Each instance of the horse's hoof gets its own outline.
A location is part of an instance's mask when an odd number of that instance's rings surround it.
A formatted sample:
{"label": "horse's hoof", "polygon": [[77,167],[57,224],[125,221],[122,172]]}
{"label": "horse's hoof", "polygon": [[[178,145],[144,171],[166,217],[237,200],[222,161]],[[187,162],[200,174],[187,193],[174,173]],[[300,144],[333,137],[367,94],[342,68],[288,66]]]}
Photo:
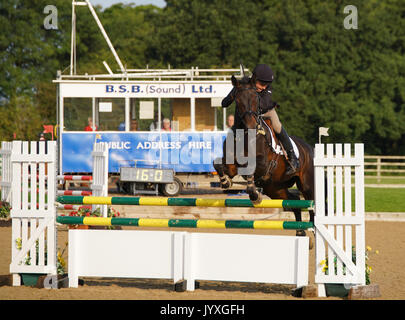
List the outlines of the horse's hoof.
{"label": "horse's hoof", "polygon": [[228,188],[232,187],[232,180],[227,176],[223,177],[225,178],[220,179],[221,184],[221,188],[224,189],[230,189]]}
{"label": "horse's hoof", "polygon": [[224,183],[221,183],[221,187],[222,189],[226,189],[230,188],[230,186],[228,182]]}
{"label": "horse's hoof", "polygon": [[249,197],[251,201],[254,205],[257,205],[261,203],[262,201],[262,195],[258,192],[253,193],[249,194]]}

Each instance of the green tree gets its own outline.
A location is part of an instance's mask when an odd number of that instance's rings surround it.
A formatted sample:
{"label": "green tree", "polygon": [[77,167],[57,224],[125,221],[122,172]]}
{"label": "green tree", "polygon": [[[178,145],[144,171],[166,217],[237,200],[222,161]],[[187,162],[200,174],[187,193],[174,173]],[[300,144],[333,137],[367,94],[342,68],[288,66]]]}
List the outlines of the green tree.
{"label": "green tree", "polygon": [[[149,62],[149,58],[146,54],[147,49],[151,44],[151,40],[154,36],[155,29],[153,24],[154,18],[158,16],[161,9],[152,5],[144,6],[135,6],[132,4],[126,5],[120,4],[116,4],[104,10],[105,11],[101,14],[105,29],[111,39],[113,39],[114,46],[123,63],[129,68],[145,68]],[[107,60],[109,64],[118,66],[111,56]],[[107,47],[108,53],[110,53]]]}
{"label": "green tree", "polygon": [[[346,30],[343,25],[345,2],[313,0],[287,1],[264,0],[260,2],[237,0],[224,1],[214,0],[167,0],[167,6],[161,9],[154,6],[114,5],[102,11],[100,6],[95,9],[122,61],[129,68],[160,68],[169,65],[176,68],[214,68],[237,67],[241,61],[251,70],[258,63],[267,63],[274,69],[275,77],[272,87],[273,97],[281,106],[278,112],[282,122],[290,134],[300,136],[312,144],[318,141],[318,126],[330,127],[330,137],[324,138],[326,142],[365,142],[366,152],[374,154],[400,154],[405,152],[405,71],[405,7],[402,0],[355,0],[350,3],[358,8],[358,30]],[[58,69],[67,74],[70,68],[71,2],[64,0],[54,0],[52,4],[58,8],[58,30],[47,30],[43,27],[45,0],[5,0],[0,2],[0,109],[0,134],[2,139],[10,139],[15,131],[20,139],[36,138],[35,130],[41,130],[43,124],[52,124],[55,119],[56,88],[52,82]],[[88,9],[80,5],[77,10],[77,74],[107,73],[102,63],[106,61],[115,72],[119,68]],[[28,118],[30,122],[25,129],[20,124],[25,124]]]}
{"label": "green tree", "polygon": [[231,0],[226,2],[217,0],[207,1],[168,0],[158,27],[159,50],[162,61],[179,68],[197,66],[201,68],[238,66],[241,60],[246,64],[250,64],[257,59],[257,34],[258,20],[252,17],[259,15],[258,7],[254,1]]}
{"label": "green tree", "polygon": [[[25,0],[5,0],[0,3],[0,22],[2,26],[2,31],[0,37],[0,74],[0,106],[5,117],[0,117],[0,124],[3,136],[10,137],[15,131],[20,139],[37,139],[37,135],[33,134],[34,129],[41,130],[41,119],[35,116],[39,113],[35,108],[35,97],[38,92],[36,85],[39,81],[44,81],[54,75],[58,64],[58,55],[66,48],[62,45],[63,41],[58,42],[54,40],[64,37],[61,29],[55,30],[45,30],[43,24],[44,16],[43,11],[48,2],[40,0],[34,2]],[[25,128],[19,127],[21,123],[26,123],[25,119],[31,119],[30,124]],[[64,4],[59,0],[60,8],[62,13]]]}

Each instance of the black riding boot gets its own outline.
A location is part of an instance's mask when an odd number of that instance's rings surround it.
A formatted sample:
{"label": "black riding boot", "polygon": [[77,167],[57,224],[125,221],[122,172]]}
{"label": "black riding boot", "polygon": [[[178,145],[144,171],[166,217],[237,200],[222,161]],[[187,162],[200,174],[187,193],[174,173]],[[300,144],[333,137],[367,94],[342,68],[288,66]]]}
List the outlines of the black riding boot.
{"label": "black riding boot", "polygon": [[288,163],[291,165],[287,168],[286,175],[291,175],[295,173],[298,169],[300,164],[294,152],[292,144],[288,135],[283,126],[280,133],[281,134],[276,134],[279,140],[283,146],[286,151],[288,159]]}

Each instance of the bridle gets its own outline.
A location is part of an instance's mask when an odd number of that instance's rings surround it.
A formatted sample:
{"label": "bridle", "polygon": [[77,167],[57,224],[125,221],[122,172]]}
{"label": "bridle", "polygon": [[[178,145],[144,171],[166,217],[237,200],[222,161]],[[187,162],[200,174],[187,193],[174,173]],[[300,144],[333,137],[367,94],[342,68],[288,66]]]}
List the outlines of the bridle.
{"label": "bridle", "polygon": [[245,122],[244,118],[247,114],[248,115],[252,116],[255,120],[256,124],[256,135],[260,134],[265,135],[265,132],[261,124],[262,119],[261,115],[262,111],[260,105],[260,96],[259,94],[254,87],[243,87],[245,88],[241,88],[237,89],[237,93],[241,91],[248,90],[253,90],[256,96],[257,100],[257,111],[253,111],[251,106],[250,99],[250,95],[247,105],[247,110],[246,110],[241,114],[240,114],[238,106],[236,106],[236,108],[235,112],[236,112],[243,123],[245,128],[244,130],[245,130],[249,129]]}
{"label": "bridle", "polygon": [[[270,139],[266,133],[266,130],[262,127],[262,122],[265,123],[263,118],[261,114],[262,114],[262,110],[260,105],[260,101],[261,97],[255,88],[250,87],[238,88],[237,91],[249,90],[253,90],[256,95],[257,99],[257,112],[253,111],[251,106],[250,99],[248,99],[247,109],[241,115],[237,104],[236,108],[235,113],[237,113],[244,125],[244,130],[245,132],[248,128],[245,122],[244,117],[247,115],[251,115],[255,119],[256,125],[256,136],[263,135],[266,142],[270,150],[272,150],[271,143]],[[272,179],[273,171],[277,167],[279,156],[277,153],[275,159],[271,159],[267,166],[266,172],[263,177],[258,178],[258,181],[263,180],[266,176],[266,180]],[[270,136],[272,134],[269,132]],[[268,128],[269,130],[273,129]]]}

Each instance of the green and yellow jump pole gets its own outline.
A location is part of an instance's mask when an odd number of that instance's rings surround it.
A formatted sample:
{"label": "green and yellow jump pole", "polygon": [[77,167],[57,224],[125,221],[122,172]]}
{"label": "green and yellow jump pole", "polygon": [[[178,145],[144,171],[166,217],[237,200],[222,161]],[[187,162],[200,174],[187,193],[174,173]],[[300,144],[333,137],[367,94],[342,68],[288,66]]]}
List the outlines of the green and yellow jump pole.
{"label": "green and yellow jump pole", "polygon": [[96,217],[57,216],[57,222],[63,224],[91,225],[100,226],[123,226],[146,227],[166,227],[189,228],[205,228],[228,229],[265,229],[288,230],[307,229],[315,227],[312,222],[281,221],[261,220],[225,220],[193,219],[160,219],[138,218],[122,218],[112,217],[110,218]]}
{"label": "green and yellow jump pole", "polygon": [[248,199],[219,199],[197,198],[175,198],[153,197],[106,197],[84,196],[58,196],[56,201],[62,204],[73,204],[94,205],[98,204],[117,205],[129,205],[152,206],[186,206],[209,207],[244,207],[267,208],[278,208],[291,209],[298,208],[303,209],[312,208],[314,204],[314,200],[274,200],[265,199],[259,204],[254,204]]}

